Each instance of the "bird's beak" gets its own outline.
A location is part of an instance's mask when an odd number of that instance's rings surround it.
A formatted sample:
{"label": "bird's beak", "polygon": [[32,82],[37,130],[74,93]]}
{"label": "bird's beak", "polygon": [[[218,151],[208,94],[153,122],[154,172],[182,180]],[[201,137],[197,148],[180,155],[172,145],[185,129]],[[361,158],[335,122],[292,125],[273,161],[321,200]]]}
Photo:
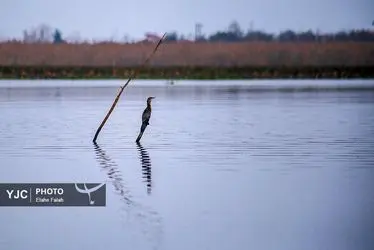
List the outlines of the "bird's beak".
{"label": "bird's beak", "polygon": [[155,99],[157,97],[151,97],[151,99]]}

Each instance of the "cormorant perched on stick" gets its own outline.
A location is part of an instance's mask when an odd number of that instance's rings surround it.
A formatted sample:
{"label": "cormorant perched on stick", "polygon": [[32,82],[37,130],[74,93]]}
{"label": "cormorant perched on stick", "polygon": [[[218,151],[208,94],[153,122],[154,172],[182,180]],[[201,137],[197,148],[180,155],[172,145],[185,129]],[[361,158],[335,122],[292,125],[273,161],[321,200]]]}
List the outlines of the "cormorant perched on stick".
{"label": "cormorant perched on stick", "polygon": [[151,101],[156,97],[148,97],[147,100],[147,106],[143,112],[142,117],[142,124],[140,130],[140,132],[136,140],[136,142],[139,142],[146,128],[149,124],[149,122],[151,115],[152,108],[151,107]]}

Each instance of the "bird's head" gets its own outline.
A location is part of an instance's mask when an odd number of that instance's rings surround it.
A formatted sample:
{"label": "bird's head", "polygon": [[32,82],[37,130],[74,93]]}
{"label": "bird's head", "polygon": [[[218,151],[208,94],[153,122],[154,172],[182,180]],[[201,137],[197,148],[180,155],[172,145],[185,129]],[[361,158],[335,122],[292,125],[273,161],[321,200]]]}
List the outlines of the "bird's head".
{"label": "bird's head", "polygon": [[155,97],[148,97],[147,100],[147,104],[151,104],[152,99],[155,99]]}

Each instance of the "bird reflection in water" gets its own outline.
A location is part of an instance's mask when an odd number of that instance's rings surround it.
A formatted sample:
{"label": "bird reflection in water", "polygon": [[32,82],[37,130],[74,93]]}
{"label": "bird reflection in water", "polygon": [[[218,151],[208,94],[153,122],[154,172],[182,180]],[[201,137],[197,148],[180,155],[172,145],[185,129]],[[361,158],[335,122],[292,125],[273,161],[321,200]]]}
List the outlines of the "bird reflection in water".
{"label": "bird reflection in water", "polygon": [[151,160],[147,151],[141,144],[140,142],[137,142],[137,146],[140,156],[139,154],[140,161],[141,159],[142,170],[144,182],[146,182],[147,189],[147,193],[150,194],[151,194],[152,188],[152,175],[151,164]]}

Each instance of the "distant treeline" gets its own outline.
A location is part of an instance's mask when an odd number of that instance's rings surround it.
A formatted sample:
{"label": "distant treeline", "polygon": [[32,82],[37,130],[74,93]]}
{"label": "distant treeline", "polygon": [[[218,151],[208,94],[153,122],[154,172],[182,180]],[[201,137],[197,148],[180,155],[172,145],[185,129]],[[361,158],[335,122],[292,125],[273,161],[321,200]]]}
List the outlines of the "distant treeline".
{"label": "distant treeline", "polygon": [[212,42],[219,41],[225,41],[229,42],[238,41],[271,41],[292,42],[296,41],[307,42],[314,41],[318,42],[337,41],[346,41],[367,42],[374,41],[374,32],[365,30],[361,30],[343,31],[335,33],[325,34],[319,34],[312,31],[311,30],[303,32],[297,32],[290,30],[285,31],[277,35],[260,31],[249,31],[245,34],[228,32],[218,32],[213,34],[206,38],[202,37],[197,40],[202,41],[208,41]]}
{"label": "distant treeline", "polygon": [[[228,42],[251,41],[269,41],[292,42],[309,42],[314,41],[319,42],[338,41],[347,42],[345,41],[368,42],[374,41],[374,30],[363,30],[365,29],[358,30],[340,31],[333,33],[322,33],[318,31],[314,31],[310,30],[298,32],[290,30],[286,30],[276,34],[271,33],[260,30],[254,30],[250,29],[245,32],[242,30],[237,22],[232,22],[229,26],[227,30],[222,31],[218,31],[210,35],[196,34],[195,39],[197,41],[204,42]],[[185,35],[180,35],[176,32],[170,32],[167,38],[170,41],[185,40]]]}
{"label": "distant treeline", "polygon": [[[167,42],[189,41],[194,42],[230,42],[261,41],[268,42],[272,41],[283,42],[330,42],[328,41],[343,42],[353,41],[356,42],[374,42],[374,30],[365,29],[341,31],[327,33],[316,30],[308,30],[299,32],[290,30],[285,30],[277,34],[271,33],[265,31],[252,28],[245,30],[241,28],[238,22],[234,21],[229,24],[226,30],[220,30],[211,34],[204,34],[202,31],[202,24],[196,24],[194,37],[192,34],[186,35],[176,32],[178,31],[167,32]],[[23,31],[23,40],[11,39],[7,42],[41,43],[53,43],[57,44],[64,43],[102,43],[111,42],[128,44],[141,42],[148,39],[146,33],[144,40],[135,40],[126,35],[121,38],[108,37],[99,41],[92,39],[81,38],[78,33],[72,36],[65,36],[61,30],[57,28],[53,28],[45,24],[41,24],[35,28]]]}

